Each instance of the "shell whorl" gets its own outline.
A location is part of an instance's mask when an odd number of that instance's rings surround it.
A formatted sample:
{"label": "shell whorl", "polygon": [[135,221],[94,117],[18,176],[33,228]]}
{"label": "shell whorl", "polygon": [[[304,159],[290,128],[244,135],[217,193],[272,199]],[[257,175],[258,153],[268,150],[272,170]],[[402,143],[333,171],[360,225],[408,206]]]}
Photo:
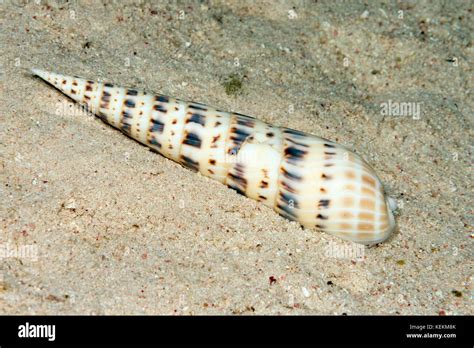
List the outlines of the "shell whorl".
{"label": "shell whorl", "polygon": [[392,211],[396,206],[392,200],[385,196],[382,184],[370,166],[357,155],[340,145],[325,139],[291,129],[276,127],[249,116],[221,111],[205,105],[181,100],[132,88],[117,87],[108,83],[104,83],[32,69],[34,73],[94,113],[104,121],[163,155],[189,168],[226,185],[247,197],[260,201],[288,219],[296,221],[305,227],[317,229],[357,243],[372,244],[384,241],[394,229],[395,221]]}

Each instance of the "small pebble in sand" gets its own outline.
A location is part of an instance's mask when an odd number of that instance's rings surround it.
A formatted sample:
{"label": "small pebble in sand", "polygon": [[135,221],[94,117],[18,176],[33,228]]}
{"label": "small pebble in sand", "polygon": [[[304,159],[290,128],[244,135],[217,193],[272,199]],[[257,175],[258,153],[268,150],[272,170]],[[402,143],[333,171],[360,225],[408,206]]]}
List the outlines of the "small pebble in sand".
{"label": "small pebble in sand", "polygon": [[63,205],[65,209],[71,210],[75,210],[77,207],[77,206],[76,202],[72,199],[68,200],[68,201],[63,204],[65,205]]}
{"label": "small pebble in sand", "polygon": [[304,287],[302,287],[302,290],[304,297],[308,298],[310,295],[310,293],[308,289]]}

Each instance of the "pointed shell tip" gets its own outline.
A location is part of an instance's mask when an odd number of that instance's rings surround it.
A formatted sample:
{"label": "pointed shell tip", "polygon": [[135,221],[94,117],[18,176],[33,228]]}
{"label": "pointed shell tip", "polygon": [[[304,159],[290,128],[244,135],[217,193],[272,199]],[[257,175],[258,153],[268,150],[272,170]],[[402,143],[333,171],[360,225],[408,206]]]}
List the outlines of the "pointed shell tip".
{"label": "pointed shell tip", "polygon": [[43,78],[47,72],[43,70],[34,68],[29,69],[31,70],[32,74]]}

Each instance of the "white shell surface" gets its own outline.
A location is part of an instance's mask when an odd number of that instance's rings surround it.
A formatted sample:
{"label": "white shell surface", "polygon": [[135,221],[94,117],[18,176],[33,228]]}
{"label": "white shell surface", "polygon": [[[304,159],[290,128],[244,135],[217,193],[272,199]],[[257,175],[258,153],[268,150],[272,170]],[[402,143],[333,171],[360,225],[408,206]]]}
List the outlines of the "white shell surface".
{"label": "white shell surface", "polygon": [[396,203],[385,195],[382,183],[369,165],[359,156],[342,146],[322,138],[291,129],[275,127],[252,117],[239,114],[220,111],[208,106],[135,89],[119,87],[109,84],[33,69],[34,73],[99,116],[102,120],[163,155],[193,170],[227,185],[242,194],[262,202],[286,218],[297,221],[305,227],[320,230],[357,243],[372,244],[381,242],[388,238],[395,227],[395,221],[392,211],[396,209]]}

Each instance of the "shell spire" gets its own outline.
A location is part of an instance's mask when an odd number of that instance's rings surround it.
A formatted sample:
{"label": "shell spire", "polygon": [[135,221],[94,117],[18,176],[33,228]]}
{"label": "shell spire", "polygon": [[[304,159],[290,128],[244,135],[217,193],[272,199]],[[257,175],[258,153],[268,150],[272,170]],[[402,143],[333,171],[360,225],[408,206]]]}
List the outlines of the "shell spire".
{"label": "shell spire", "polygon": [[396,202],[385,195],[383,185],[373,170],[361,157],[342,146],[326,139],[291,129],[272,126],[255,118],[236,113],[220,111],[212,107],[131,88],[118,87],[110,84],[33,69],[34,73],[79,103],[85,106],[103,120],[131,137],[184,166],[222,183],[242,194],[265,204],[286,218],[299,222],[302,226],[319,230],[357,243],[372,244],[381,242],[388,238],[396,226],[393,212],[396,208]]}

